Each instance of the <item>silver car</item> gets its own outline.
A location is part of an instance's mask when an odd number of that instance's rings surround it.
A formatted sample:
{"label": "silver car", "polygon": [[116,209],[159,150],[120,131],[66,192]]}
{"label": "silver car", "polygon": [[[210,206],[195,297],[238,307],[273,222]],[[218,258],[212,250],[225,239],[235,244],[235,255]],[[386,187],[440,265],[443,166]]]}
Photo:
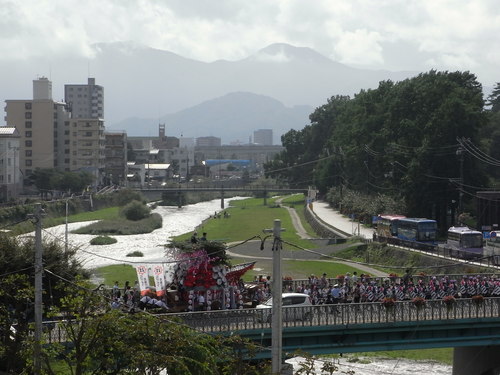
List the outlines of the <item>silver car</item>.
{"label": "silver car", "polygon": [[[304,320],[310,319],[311,315],[310,309],[301,307],[313,306],[309,295],[301,293],[282,293],[283,321]],[[256,306],[256,309],[262,309],[262,313],[259,316],[259,320],[265,322],[271,322],[272,318],[272,312],[273,298],[271,297],[265,302]]]}

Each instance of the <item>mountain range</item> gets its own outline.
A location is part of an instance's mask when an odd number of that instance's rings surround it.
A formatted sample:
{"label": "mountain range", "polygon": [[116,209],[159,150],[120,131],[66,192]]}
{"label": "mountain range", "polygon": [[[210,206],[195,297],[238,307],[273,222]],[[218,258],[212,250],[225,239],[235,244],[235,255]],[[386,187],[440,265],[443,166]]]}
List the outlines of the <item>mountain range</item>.
{"label": "mountain range", "polygon": [[[395,72],[353,68],[334,61],[309,48],[280,44],[274,44],[260,50],[246,58],[236,61],[220,60],[208,63],[186,58],[171,52],[155,49],[131,42],[93,44],[94,57],[90,59],[78,58],[66,58],[53,61],[48,57],[34,61],[27,60],[14,64],[0,61],[0,99],[32,99],[31,81],[41,75],[46,76],[53,81],[54,100],[63,97],[64,84],[85,84],[88,77],[96,77],[96,83],[104,87],[106,128],[112,130],[126,130],[129,135],[157,135],[159,122],[166,123],[167,135],[193,137],[212,135],[221,137],[224,144],[237,140],[246,143],[255,129],[273,128],[276,143],[282,134],[290,129],[301,129],[309,123],[308,116],[317,107],[326,103],[328,98],[335,95],[353,95],[363,89],[375,88],[382,79],[397,81],[413,76],[416,72]],[[40,70],[50,72],[44,74]]]}

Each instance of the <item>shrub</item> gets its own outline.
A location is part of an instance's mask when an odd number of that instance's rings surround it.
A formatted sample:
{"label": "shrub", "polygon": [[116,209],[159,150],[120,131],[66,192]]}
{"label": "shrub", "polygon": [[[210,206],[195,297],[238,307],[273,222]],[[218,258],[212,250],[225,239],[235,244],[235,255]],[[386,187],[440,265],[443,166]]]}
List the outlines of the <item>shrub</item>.
{"label": "shrub", "polygon": [[162,227],[162,219],[161,215],[154,213],[145,219],[137,221],[129,221],[124,219],[120,220],[106,220],[91,224],[73,231],[72,233],[82,234],[105,235],[125,235],[151,233],[154,230]]}
{"label": "shrub", "polygon": [[129,253],[125,256],[130,257],[142,257],[145,255],[140,251],[135,251],[130,253]]}
{"label": "shrub", "polygon": [[150,216],[152,210],[148,206],[143,203],[139,201],[134,200],[126,205],[121,211],[122,215],[126,217],[128,221],[129,220],[136,221],[144,219]]}
{"label": "shrub", "polygon": [[106,245],[116,243],[117,241],[116,239],[108,236],[99,236],[94,238],[90,241],[91,246],[92,245]]}
{"label": "shrub", "polygon": [[146,202],[144,196],[140,193],[131,189],[120,189],[119,191],[115,193],[113,201],[119,206],[124,206],[130,202],[134,201],[145,202]]}

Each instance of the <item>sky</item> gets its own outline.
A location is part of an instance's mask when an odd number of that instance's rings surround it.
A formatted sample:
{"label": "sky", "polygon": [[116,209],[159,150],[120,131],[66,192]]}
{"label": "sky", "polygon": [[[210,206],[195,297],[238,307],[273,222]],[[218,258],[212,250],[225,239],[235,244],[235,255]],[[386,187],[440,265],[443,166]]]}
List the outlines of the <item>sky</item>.
{"label": "sky", "polygon": [[92,60],[92,44],[103,42],[132,41],[155,48],[170,51],[185,57],[207,62],[223,59],[232,61],[244,58],[273,43],[286,43],[299,47],[309,47],[333,60],[352,66],[376,69],[426,71],[431,69],[455,71],[468,70],[475,74],[483,85],[492,86],[500,80],[500,1],[494,0],[237,0],[0,0],[0,60],[16,61],[43,56],[86,57]]}

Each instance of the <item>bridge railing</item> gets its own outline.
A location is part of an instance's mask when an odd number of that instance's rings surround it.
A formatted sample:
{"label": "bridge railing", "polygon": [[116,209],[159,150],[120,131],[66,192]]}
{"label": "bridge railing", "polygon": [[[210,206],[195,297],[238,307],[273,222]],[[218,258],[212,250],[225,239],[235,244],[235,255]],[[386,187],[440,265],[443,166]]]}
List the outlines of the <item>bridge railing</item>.
{"label": "bridge railing", "polygon": [[[466,319],[495,318],[500,318],[500,298],[486,298],[479,300],[466,298],[454,300],[450,305],[443,300],[426,300],[425,305],[417,306],[413,301],[399,301],[389,305],[382,303],[358,303],[336,304],[296,307],[283,307],[283,327],[314,327],[334,325],[344,325],[426,321]],[[271,329],[272,309],[245,309],[165,314],[160,315],[163,320],[173,319],[181,322],[196,330],[208,333],[222,333],[254,330]],[[44,341],[51,343],[68,341],[68,336],[65,331],[68,322],[44,322]]]}
{"label": "bridge railing", "polygon": [[[337,304],[296,307],[283,307],[283,327],[342,325],[421,321],[490,318],[500,318],[500,298],[486,298],[479,300],[464,298],[455,300],[449,304],[443,300],[426,300],[424,305],[419,306],[412,301],[398,301],[391,304],[377,303],[359,303]],[[230,310],[173,314],[167,314],[172,317],[176,317],[186,324],[195,329],[205,332],[219,332],[270,328],[271,316],[272,309],[241,309],[239,310]]]}

